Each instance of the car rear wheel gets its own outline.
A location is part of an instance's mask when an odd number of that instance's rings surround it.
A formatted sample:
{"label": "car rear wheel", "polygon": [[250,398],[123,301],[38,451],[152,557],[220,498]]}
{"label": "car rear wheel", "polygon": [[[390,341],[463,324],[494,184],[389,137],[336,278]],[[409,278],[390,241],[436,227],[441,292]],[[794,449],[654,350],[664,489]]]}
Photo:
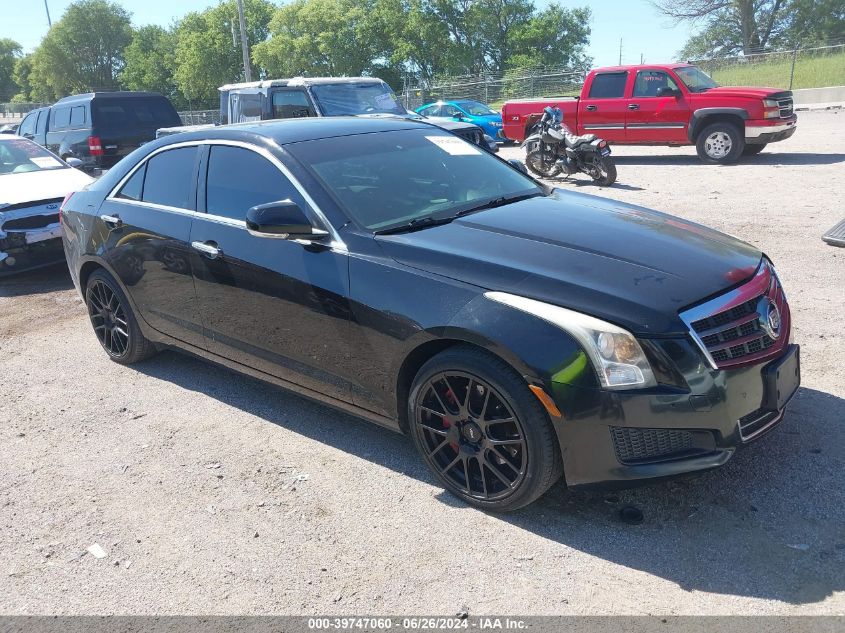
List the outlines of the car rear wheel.
{"label": "car rear wheel", "polygon": [[144,337],[125,295],[111,275],[102,269],[93,272],[87,280],[85,295],[85,300],[94,332],[103,348],[113,361],[123,364],[130,364],[146,359],[157,352],[154,344]]}
{"label": "car rear wheel", "polygon": [[725,164],[735,162],[741,155],[745,146],[744,139],[738,127],[732,123],[718,122],[707,126],[699,133],[696,145],[698,156],[702,161],[713,164]]}
{"label": "car rear wheel", "polygon": [[562,462],[555,432],[545,411],[520,375],[498,358],[478,348],[458,346],[431,358],[419,371],[414,381],[409,398],[409,421],[415,445],[439,481],[451,492],[471,505],[485,509],[500,511],[514,510],[529,504],[542,495],[562,475]]}
{"label": "car rear wheel", "polygon": [[756,155],[762,152],[765,148],[767,144],[762,144],[746,145],[743,150],[742,154],[745,156],[751,156]]}

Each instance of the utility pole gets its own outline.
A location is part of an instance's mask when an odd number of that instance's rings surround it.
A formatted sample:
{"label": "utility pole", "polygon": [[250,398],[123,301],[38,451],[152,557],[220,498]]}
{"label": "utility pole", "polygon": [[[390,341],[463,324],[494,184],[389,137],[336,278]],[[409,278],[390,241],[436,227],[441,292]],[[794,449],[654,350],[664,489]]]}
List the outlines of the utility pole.
{"label": "utility pole", "polygon": [[45,8],[47,16],[48,24],[48,28],[52,27],[51,19],[49,11],[48,2],[48,0],[44,0]]}
{"label": "utility pole", "polygon": [[622,63],[622,46],[623,40],[620,36],[619,51],[619,64],[621,67]]}
{"label": "utility pole", "polygon": [[237,0],[239,15],[241,42],[243,58],[245,81],[249,82],[252,81],[251,74],[251,70],[248,43],[246,33],[246,24],[243,0]]}

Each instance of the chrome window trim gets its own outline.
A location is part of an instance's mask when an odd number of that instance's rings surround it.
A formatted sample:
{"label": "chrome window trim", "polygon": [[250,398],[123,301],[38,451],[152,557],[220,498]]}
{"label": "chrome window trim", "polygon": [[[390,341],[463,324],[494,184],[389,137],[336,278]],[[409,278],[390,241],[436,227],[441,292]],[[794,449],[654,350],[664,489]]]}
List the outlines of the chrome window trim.
{"label": "chrome window trim", "polygon": [[679,317],[685,323],[692,338],[701,351],[711,368],[715,370],[719,369],[703,341],[692,326],[692,324],[702,319],[723,311],[725,306],[741,294],[741,288],[756,278],[764,274],[769,266],[768,262],[764,260],[753,277],[745,282],[739,287],[704,303],[679,313]]}
{"label": "chrome window trim", "polygon": [[[186,147],[198,147],[206,145],[222,145],[243,148],[254,152],[271,162],[291,183],[303,198],[319,221],[325,228],[331,237],[328,246],[338,252],[348,252],[348,248],[324,213],[299,181],[281,161],[265,148],[248,142],[228,139],[201,139],[168,144],[153,151],[129,171],[106,196],[106,200],[135,205],[207,219],[219,223],[246,229],[245,221],[188,209],[117,197],[117,194],[132,176],[153,157],[165,151]],[[299,244],[304,241],[296,240]]]}

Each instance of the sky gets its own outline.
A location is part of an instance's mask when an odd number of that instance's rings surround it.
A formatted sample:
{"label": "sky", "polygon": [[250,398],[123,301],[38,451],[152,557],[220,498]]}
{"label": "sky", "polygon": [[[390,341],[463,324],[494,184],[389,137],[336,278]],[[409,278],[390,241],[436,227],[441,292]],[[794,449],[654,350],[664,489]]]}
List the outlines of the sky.
{"label": "sky", "polygon": [[[622,41],[622,63],[639,63],[642,55],[645,62],[654,63],[673,60],[691,33],[689,24],[674,25],[672,21],[657,12],[647,0],[558,0],[562,5],[569,8],[587,6],[592,10],[591,35],[588,54],[593,57],[595,66],[616,65],[619,61],[620,37]],[[9,37],[19,42],[28,53],[37,46],[48,29],[44,0],[0,0],[0,38]],[[218,3],[214,0],[118,0],[132,15],[135,26],[150,24],[168,25],[175,19],[192,10],[201,10]],[[51,17],[56,22],[72,0],[47,0]],[[541,8],[548,5],[549,0],[535,0],[535,4]]]}

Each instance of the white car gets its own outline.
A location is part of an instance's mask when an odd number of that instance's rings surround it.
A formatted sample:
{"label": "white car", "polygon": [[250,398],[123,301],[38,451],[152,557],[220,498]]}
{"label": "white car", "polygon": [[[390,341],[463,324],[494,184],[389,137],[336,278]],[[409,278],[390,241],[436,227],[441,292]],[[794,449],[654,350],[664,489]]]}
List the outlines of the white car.
{"label": "white car", "polygon": [[0,134],[0,276],[59,262],[64,259],[59,216],[59,208],[66,195],[85,188],[93,179],[39,145],[22,137]]}

